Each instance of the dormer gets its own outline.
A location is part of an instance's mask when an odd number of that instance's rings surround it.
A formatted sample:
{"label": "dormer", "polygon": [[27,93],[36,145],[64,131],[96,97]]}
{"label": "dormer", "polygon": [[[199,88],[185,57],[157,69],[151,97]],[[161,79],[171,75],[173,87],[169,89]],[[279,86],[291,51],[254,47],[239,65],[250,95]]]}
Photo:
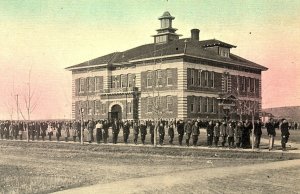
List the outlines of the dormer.
{"label": "dormer", "polygon": [[230,44],[214,39],[210,40],[201,41],[202,45],[202,46],[204,49],[212,51],[219,55],[223,57],[225,57],[229,58],[230,54],[230,49],[232,48],[236,48],[236,46]]}

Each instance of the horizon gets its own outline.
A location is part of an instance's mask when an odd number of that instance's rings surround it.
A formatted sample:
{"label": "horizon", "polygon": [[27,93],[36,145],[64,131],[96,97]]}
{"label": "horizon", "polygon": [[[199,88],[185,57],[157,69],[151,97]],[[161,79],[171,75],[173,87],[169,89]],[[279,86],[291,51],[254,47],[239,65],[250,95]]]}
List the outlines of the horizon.
{"label": "horizon", "polygon": [[[283,107],[300,106],[300,65],[300,38],[295,38],[300,32],[300,23],[296,20],[300,6],[300,2],[296,1],[283,2],[279,1],[217,1],[173,1],[156,0],[150,1],[88,1],[21,1],[10,1],[0,2],[0,42],[2,50],[0,54],[0,102],[0,120],[10,118],[9,111],[14,107],[13,117],[17,119],[15,95],[19,95],[20,108],[25,112],[25,103],[23,97],[27,91],[28,73],[31,68],[31,76],[32,88],[35,92],[32,101],[38,101],[37,107],[32,113],[32,119],[44,120],[56,118],[67,119],[71,117],[71,72],[64,68],[114,52],[127,50],[145,44],[153,43],[152,35],[156,34],[156,30],[159,26],[158,17],[162,15],[164,11],[169,11],[175,18],[173,25],[184,38],[189,38],[191,29],[196,28],[200,29],[200,40],[212,39],[214,38],[238,46],[231,52],[270,69],[262,73],[262,109]],[[293,84],[289,78],[294,78]]]}

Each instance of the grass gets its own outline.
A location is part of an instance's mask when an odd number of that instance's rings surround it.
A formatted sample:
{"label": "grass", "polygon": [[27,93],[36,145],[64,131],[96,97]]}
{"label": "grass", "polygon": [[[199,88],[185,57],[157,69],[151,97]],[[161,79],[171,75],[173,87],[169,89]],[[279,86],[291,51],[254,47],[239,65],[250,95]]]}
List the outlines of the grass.
{"label": "grass", "polygon": [[[300,157],[300,155],[295,153],[269,152],[249,152],[225,149],[207,149],[172,147],[132,146],[120,146],[89,144],[69,143],[71,144],[43,142],[0,141],[0,193],[48,193],[54,191],[76,187],[100,183],[107,183],[125,179],[167,174],[183,171],[190,171],[196,169],[248,165],[273,161],[295,159]],[[297,140],[300,135],[300,131],[291,131],[291,141]],[[199,145],[206,145],[206,134],[202,131],[200,137]],[[146,140],[146,144],[150,144],[150,135],[148,134]],[[186,191],[183,184],[177,191]],[[120,133],[119,140],[122,144],[122,133]],[[178,144],[177,138],[175,135],[174,143]],[[208,162],[213,160],[213,166]],[[262,131],[265,137],[266,130]],[[129,138],[132,142],[132,133]],[[275,138],[280,139],[280,134]],[[267,148],[267,144],[261,146]],[[111,134],[109,139],[111,142]]]}

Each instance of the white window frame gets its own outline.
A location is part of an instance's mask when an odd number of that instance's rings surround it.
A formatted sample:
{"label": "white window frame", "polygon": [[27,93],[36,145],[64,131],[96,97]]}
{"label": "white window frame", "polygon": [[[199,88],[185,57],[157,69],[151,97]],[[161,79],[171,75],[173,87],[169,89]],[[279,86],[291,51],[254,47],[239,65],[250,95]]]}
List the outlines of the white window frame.
{"label": "white window frame", "polygon": [[193,69],[191,69],[191,85],[195,85],[195,70]]}
{"label": "white window frame", "polygon": [[214,88],[214,71],[211,71],[210,74],[211,74],[211,78],[212,84],[211,88]]}
{"label": "white window frame", "polygon": [[209,81],[208,76],[209,78],[208,73],[208,71],[205,71],[204,74],[205,85],[203,86],[208,87],[209,83],[208,84]]}
{"label": "white window frame", "polygon": [[79,81],[79,93],[84,93],[85,87],[85,78],[80,78]]}
{"label": "white window frame", "polygon": [[198,84],[201,88],[202,86],[202,70],[200,70],[202,69],[198,70]]}
{"label": "white window frame", "polygon": [[202,111],[202,97],[199,97],[199,99],[198,104],[199,102],[198,107],[198,113],[201,113]]}

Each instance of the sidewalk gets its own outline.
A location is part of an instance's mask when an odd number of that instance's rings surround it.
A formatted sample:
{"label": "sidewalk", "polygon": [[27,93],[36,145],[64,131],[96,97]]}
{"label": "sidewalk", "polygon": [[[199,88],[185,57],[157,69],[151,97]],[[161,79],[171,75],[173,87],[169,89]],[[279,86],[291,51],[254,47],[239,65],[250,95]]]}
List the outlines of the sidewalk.
{"label": "sidewalk", "polygon": [[[169,148],[184,149],[188,149],[209,150],[228,150],[240,152],[284,152],[280,149],[274,149],[270,151],[264,146],[265,147],[261,149],[257,149],[255,148],[254,150],[250,149],[240,149],[232,148],[224,147],[226,148],[218,147],[209,147],[201,145],[196,147],[192,146],[186,147],[188,146],[182,145],[184,146],[166,144],[162,146],[158,145],[156,146],[158,147],[165,148],[163,147]],[[124,144],[126,143],[119,143],[115,144],[111,143],[105,143],[107,144],[102,143],[98,144],[94,142],[92,143],[84,142],[84,145],[88,145],[109,146],[114,146],[145,147],[153,147],[154,149],[154,146],[150,144],[142,145],[144,144],[138,144],[136,145],[132,143]],[[80,142],[76,141],[78,142],[68,141],[69,142],[61,141],[57,142],[56,140],[51,141],[45,140],[46,141],[38,140],[30,141],[32,140],[28,141],[31,143],[37,142],[42,143],[71,144],[80,144]],[[298,144],[292,143],[288,143],[287,145],[288,151],[284,151],[286,152],[291,153],[300,153],[300,145]],[[0,142],[3,141],[8,141],[12,142],[16,141],[21,142],[27,142],[27,140],[0,140]],[[281,145],[280,141],[276,140],[275,139],[274,146],[275,147],[281,146]],[[269,140],[267,139],[261,139],[262,144],[268,144]]]}

